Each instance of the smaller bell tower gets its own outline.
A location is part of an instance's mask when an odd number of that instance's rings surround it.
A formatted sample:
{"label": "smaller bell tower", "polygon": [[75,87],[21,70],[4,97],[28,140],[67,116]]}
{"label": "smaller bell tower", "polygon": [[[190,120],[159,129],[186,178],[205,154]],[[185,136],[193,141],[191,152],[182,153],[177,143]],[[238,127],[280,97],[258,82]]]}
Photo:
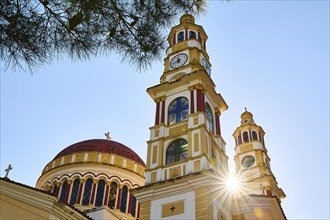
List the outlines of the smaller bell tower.
{"label": "smaller bell tower", "polygon": [[236,173],[244,184],[246,189],[246,193],[250,194],[270,196],[275,196],[279,199],[285,198],[285,194],[281,188],[279,188],[275,177],[271,170],[270,161],[265,145],[264,138],[265,133],[262,127],[257,125],[254,121],[252,113],[248,112],[245,108],[245,112],[241,113],[241,125],[237,128],[233,134],[236,143],[235,150],[235,157],[234,157],[236,168]]}

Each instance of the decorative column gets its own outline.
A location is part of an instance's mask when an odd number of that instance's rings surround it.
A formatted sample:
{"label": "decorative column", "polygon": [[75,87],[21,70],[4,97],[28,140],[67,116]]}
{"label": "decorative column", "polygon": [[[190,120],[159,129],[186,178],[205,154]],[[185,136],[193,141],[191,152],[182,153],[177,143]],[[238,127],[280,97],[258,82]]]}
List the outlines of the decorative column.
{"label": "decorative column", "polygon": [[267,196],[272,196],[272,190],[271,186],[267,186],[263,187],[264,189],[264,194]]}
{"label": "decorative column", "polygon": [[160,108],[160,104],[159,100],[160,102],[159,98],[156,98],[155,100],[156,104],[156,108],[155,121],[155,125],[158,125],[159,123],[159,116]]}
{"label": "decorative column", "polygon": [[67,190],[64,202],[67,203],[68,203],[69,196],[72,185],[72,180],[67,180],[67,184],[68,184]]}
{"label": "decorative column", "polygon": [[46,185],[46,191],[50,193],[52,188],[49,184],[47,187]]}
{"label": "decorative column", "polygon": [[81,204],[82,193],[83,187],[85,180],[86,179],[80,179],[80,183],[78,195],[77,200],[77,204]]}
{"label": "decorative column", "polygon": [[121,193],[122,195],[121,191],[122,193],[122,189],[124,185],[120,184],[119,185],[118,191],[117,202],[116,209],[120,209]]}
{"label": "decorative column", "polygon": [[138,202],[137,201],[138,205],[137,214],[137,218],[140,218],[140,203]]}
{"label": "decorative column", "polygon": [[161,122],[159,123],[164,124],[165,120],[165,101],[166,97],[165,96],[161,96],[163,97],[160,97],[161,103]]}
{"label": "decorative column", "polygon": [[221,135],[220,121],[220,117],[221,113],[219,109],[217,108],[215,108],[215,115],[216,131],[216,135]]}
{"label": "decorative column", "polygon": [[128,198],[129,198],[129,202],[128,209],[127,213],[131,213],[132,205],[132,195],[133,194],[129,193]]}
{"label": "decorative column", "polygon": [[61,184],[59,181],[58,183],[56,183],[57,188],[56,189],[54,193],[55,196],[58,197],[59,192]]}
{"label": "decorative column", "polygon": [[107,206],[108,205],[109,195],[109,191],[111,182],[109,181],[107,181],[106,184],[106,189],[104,202],[104,206]]}
{"label": "decorative column", "polygon": [[197,103],[197,112],[204,112],[205,110],[205,98],[204,96],[205,90],[203,86],[204,85],[199,84],[197,85],[196,86]]}
{"label": "decorative column", "polygon": [[97,184],[98,180],[94,179],[93,180],[92,194],[91,197],[90,204],[93,204],[94,206],[95,200],[95,196]]}
{"label": "decorative column", "polygon": [[165,102],[166,96],[161,96],[163,97],[159,97],[155,99],[156,105],[155,124],[155,125],[164,124],[165,118]]}
{"label": "decorative column", "polygon": [[195,106],[194,97],[195,87],[193,86],[191,86],[188,88],[190,92],[190,114],[193,114],[195,111]]}

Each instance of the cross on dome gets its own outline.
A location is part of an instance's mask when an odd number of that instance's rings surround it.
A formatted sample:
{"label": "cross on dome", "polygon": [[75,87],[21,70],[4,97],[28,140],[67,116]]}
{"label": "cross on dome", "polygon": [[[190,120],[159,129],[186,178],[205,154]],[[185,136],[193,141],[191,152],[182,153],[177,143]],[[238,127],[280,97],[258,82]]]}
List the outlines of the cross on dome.
{"label": "cross on dome", "polygon": [[111,140],[110,133],[108,132],[107,131],[104,135],[106,136],[106,140]]}

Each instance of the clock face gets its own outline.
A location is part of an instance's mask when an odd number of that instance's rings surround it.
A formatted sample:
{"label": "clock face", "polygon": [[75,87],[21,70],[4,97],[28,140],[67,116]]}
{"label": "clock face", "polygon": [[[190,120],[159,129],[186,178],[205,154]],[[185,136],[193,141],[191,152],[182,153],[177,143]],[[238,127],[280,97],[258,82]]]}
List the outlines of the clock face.
{"label": "clock face", "polygon": [[255,163],[255,159],[254,157],[249,155],[249,156],[244,157],[241,162],[242,166],[246,168],[250,167]]}
{"label": "clock face", "polygon": [[203,57],[202,59],[202,65],[205,69],[208,74],[211,75],[211,70],[207,62]]}
{"label": "clock face", "polygon": [[182,53],[180,54],[179,54],[173,57],[170,62],[170,66],[173,68],[177,68],[182,66],[187,62],[188,58],[188,56],[186,54]]}

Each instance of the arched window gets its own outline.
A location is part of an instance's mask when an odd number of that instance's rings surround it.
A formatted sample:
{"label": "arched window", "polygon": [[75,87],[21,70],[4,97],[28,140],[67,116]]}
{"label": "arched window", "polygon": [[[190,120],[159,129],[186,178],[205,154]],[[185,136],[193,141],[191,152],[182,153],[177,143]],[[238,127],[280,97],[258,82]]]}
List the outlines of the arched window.
{"label": "arched window", "polygon": [[186,140],[182,139],[178,139],[170,144],[167,149],[166,154],[166,164],[174,163],[175,162],[185,159],[187,159],[188,155],[188,144]]}
{"label": "arched window", "polygon": [[103,204],[104,193],[105,187],[105,182],[106,184],[105,179],[104,181],[103,179],[99,181],[98,184],[96,196],[95,206],[102,206]]}
{"label": "arched window", "polygon": [[190,31],[189,34],[189,38],[192,39],[190,38],[196,39],[196,33],[194,31]]}
{"label": "arched window", "polygon": [[124,186],[122,190],[122,193],[120,205],[120,211],[124,213],[126,213],[127,200],[128,190],[127,186]]}
{"label": "arched window", "polygon": [[258,140],[257,133],[256,131],[252,131],[252,139],[254,140]]}
{"label": "arched window", "polygon": [[93,183],[93,180],[89,178],[89,179],[86,180],[84,192],[82,201],[82,205],[89,205],[91,196],[91,192]]}
{"label": "arched window", "polygon": [[73,185],[71,193],[70,202],[68,202],[72,205],[73,205],[77,202],[77,198],[80,184],[80,180],[79,179],[75,179],[73,183]]}
{"label": "arched window", "polygon": [[244,133],[243,131],[243,141],[245,142],[249,142],[249,138],[248,133],[246,130]]}
{"label": "arched window", "polygon": [[69,185],[68,185],[67,181],[65,181],[62,186],[62,188],[60,196],[60,201],[64,202],[67,194],[68,188]]}
{"label": "arched window", "polygon": [[176,99],[170,104],[170,105],[168,109],[168,125],[173,124],[187,119],[188,114],[189,104],[188,99],[183,97],[181,97]]}
{"label": "arched window", "polygon": [[242,144],[242,139],[240,134],[239,133],[238,140],[238,144]]}
{"label": "arched window", "polygon": [[213,114],[210,106],[207,102],[205,108],[205,112],[209,122],[209,126],[211,131],[214,132],[214,125]]}
{"label": "arched window", "polygon": [[178,43],[184,41],[184,32],[182,31],[178,33],[177,37],[177,41]]}
{"label": "arched window", "polygon": [[132,197],[131,209],[131,213],[134,218],[136,214],[136,199],[133,195]]}
{"label": "arched window", "polygon": [[117,188],[117,184],[116,182],[112,182],[110,186],[110,191],[109,196],[108,207],[112,209],[115,209],[116,200]]}

